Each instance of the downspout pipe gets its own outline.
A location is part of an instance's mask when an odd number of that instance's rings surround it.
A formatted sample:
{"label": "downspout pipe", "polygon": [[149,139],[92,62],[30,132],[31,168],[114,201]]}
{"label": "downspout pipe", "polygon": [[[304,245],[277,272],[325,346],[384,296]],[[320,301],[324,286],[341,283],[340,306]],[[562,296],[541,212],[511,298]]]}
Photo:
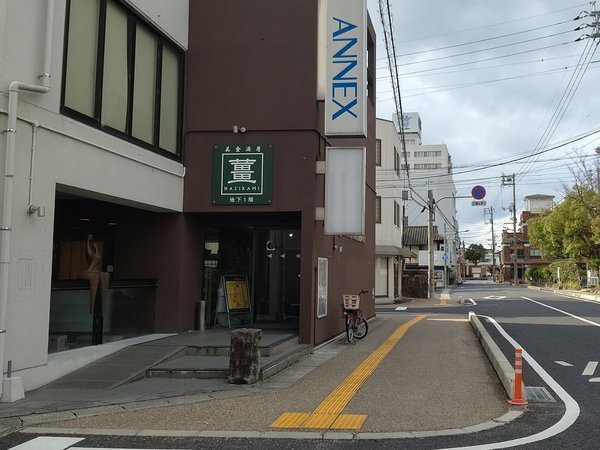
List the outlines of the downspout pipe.
{"label": "downspout pipe", "polygon": [[[12,223],[13,195],[14,167],[15,157],[18,95],[20,91],[25,91],[42,94],[47,93],[50,89],[50,69],[51,65],[54,9],[54,0],[47,0],[46,28],[43,72],[38,77],[41,81],[41,85],[35,85],[14,81],[10,83],[6,137],[6,146],[4,184],[4,192],[2,210],[2,222],[0,226],[0,368],[1,378],[4,379],[4,368],[6,364],[4,360],[6,333],[6,315],[8,300],[8,290],[11,260],[10,262],[10,254]],[[2,383],[0,383],[0,397],[2,394]]]}

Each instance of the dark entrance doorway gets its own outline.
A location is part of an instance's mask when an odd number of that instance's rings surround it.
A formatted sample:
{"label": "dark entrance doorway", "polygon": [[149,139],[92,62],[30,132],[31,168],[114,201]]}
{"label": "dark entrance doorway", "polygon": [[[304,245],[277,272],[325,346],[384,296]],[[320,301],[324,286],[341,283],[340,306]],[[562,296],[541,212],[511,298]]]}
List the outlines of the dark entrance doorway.
{"label": "dark entrance doorway", "polygon": [[205,244],[203,288],[203,295],[207,302],[207,316],[212,324],[226,325],[226,314],[218,307],[220,278],[225,275],[239,275],[247,277],[252,313],[243,317],[231,317],[232,326],[250,325],[265,328],[277,328],[298,329],[300,302],[300,229],[291,227],[237,226],[224,226],[218,228],[207,230]]}

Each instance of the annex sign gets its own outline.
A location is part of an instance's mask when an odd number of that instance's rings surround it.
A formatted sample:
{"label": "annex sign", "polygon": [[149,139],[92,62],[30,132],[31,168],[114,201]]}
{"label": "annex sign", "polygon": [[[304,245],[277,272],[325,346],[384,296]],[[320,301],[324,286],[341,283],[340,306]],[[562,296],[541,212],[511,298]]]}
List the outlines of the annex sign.
{"label": "annex sign", "polygon": [[325,112],[325,135],[350,135],[367,136],[366,102],[367,98],[366,85],[367,73],[367,13],[366,0],[327,0],[327,37]]}
{"label": "annex sign", "polygon": [[272,161],[273,145],[254,144],[252,145],[217,145],[213,147],[212,194],[212,204],[230,205],[237,204],[270,204],[272,200],[272,177],[273,165]]}

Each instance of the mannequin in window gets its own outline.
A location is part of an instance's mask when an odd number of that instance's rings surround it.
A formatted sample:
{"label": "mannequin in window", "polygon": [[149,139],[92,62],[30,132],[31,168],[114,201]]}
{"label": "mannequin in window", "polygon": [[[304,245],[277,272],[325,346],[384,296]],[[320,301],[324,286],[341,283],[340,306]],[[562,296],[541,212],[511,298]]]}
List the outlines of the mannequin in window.
{"label": "mannequin in window", "polygon": [[110,274],[107,272],[102,272],[102,259],[97,242],[93,241],[93,235],[89,234],[87,238],[86,247],[86,260],[88,264],[88,268],[79,274],[79,279],[88,279],[90,290],[90,313],[94,313],[94,308],[98,289],[100,286],[100,294],[101,308],[104,303],[107,295]]}

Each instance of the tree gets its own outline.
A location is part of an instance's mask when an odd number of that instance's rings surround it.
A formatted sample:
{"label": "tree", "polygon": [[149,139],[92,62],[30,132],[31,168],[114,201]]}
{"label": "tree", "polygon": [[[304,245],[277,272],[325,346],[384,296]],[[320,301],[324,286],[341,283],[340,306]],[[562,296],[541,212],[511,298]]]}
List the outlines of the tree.
{"label": "tree", "polygon": [[528,233],[531,244],[541,250],[544,255],[562,258],[570,258],[574,260],[589,259],[600,257],[600,196],[590,188],[577,185],[566,195],[564,200],[549,213],[545,215],[528,220]]}
{"label": "tree", "polygon": [[465,252],[465,258],[470,261],[477,265],[479,261],[483,260],[485,256],[486,252],[485,248],[480,244],[471,244]]}

